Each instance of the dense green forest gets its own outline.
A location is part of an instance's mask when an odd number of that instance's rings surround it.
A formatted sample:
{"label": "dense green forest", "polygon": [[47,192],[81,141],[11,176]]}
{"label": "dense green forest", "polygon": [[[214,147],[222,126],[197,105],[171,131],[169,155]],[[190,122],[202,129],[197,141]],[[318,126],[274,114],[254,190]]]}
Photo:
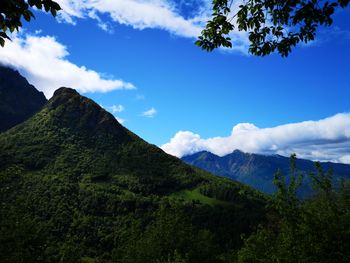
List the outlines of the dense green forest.
{"label": "dense green forest", "polygon": [[[265,197],[247,186],[215,176],[185,164],[181,160],[166,154],[155,146],[150,145],[120,125],[113,116],[92,101],[79,95],[75,90],[63,88],[56,91],[54,96],[41,111],[25,122],[5,132],[0,135],[1,207],[1,262],[166,262],[180,259],[186,262],[225,262],[228,253],[242,246],[241,234],[251,234],[265,218]],[[213,189],[210,194],[206,193],[207,188]]]}
{"label": "dense green forest", "polygon": [[295,163],[295,155],[291,157],[291,170],[292,176],[291,181],[287,184],[284,176],[279,170],[275,175],[274,183],[277,187],[277,192],[269,201],[267,207],[273,209],[274,213],[269,215],[268,223],[259,227],[256,233],[246,238],[244,245],[235,256],[235,262],[337,262],[350,262],[350,187],[349,182],[342,181],[339,187],[333,187],[332,173],[323,171],[319,163],[315,163],[317,173],[307,175],[313,183],[314,191],[313,196],[306,200],[302,201],[297,198],[297,191],[300,186],[302,180],[303,174],[298,172]]}
{"label": "dense green forest", "polygon": [[0,134],[0,262],[128,262],[133,263],[214,262],[350,262],[350,190],[345,181],[336,190],[332,185],[331,175],[318,168],[318,174],[310,175],[315,187],[315,194],[308,200],[300,201],[295,194],[301,181],[293,155],[291,165],[292,179],[287,184],[280,172],[275,174],[275,183],[278,189],[274,196],[266,196],[245,185],[213,175],[184,163],[179,159],[166,154],[159,148],[147,143],[120,125],[114,117],[92,101],[67,88],[60,88],[41,111],[25,122]]}

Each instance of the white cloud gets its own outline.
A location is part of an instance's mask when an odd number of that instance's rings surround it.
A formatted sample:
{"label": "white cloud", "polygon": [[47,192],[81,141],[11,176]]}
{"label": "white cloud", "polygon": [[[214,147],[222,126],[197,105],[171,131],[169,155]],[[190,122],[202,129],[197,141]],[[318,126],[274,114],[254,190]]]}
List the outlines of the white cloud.
{"label": "white cloud", "polygon": [[124,111],[125,109],[126,108],[122,105],[113,105],[107,108],[114,114],[115,113],[119,113]]}
{"label": "white cloud", "polygon": [[152,108],[142,113],[141,116],[145,117],[152,118],[157,114],[157,110],[156,109],[152,107]]}
{"label": "white cloud", "polygon": [[120,124],[124,124],[126,120],[122,118],[115,116],[115,117]]}
{"label": "white cloud", "polygon": [[62,11],[58,12],[58,13],[57,17],[59,22],[64,22],[75,25],[76,23],[77,22],[73,19],[76,18],[84,18],[84,16],[82,8],[84,4],[84,0],[57,0],[55,1],[61,5]]}
{"label": "white cloud", "polygon": [[173,5],[169,2],[165,0],[116,0],[112,1],[98,0],[86,0],[82,1],[62,0],[57,0],[63,10],[59,17],[69,23],[74,23],[74,18],[84,18],[88,17],[97,19],[88,15],[92,12],[95,13],[108,14],[114,22],[131,26],[137,29],[152,28],[158,28],[167,30],[177,35],[192,37],[199,34],[201,29],[196,22],[190,19],[186,19],[177,13]]}
{"label": "white cloud", "polygon": [[345,155],[340,158],[339,159],[340,162],[350,164],[350,153],[349,155]]}
{"label": "white cloud", "polygon": [[231,135],[224,137],[217,137],[205,139],[189,131],[180,131],[167,143],[160,147],[168,153],[179,157],[201,151],[205,150],[221,156],[228,154],[237,149],[247,152],[267,154],[278,154],[288,156],[293,153],[297,153],[298,157],[314,160],[350,163],[350,113],[341,113],[328,118],[317,121],[308,121],[283,125],[271,128],[259,128],[250,123],[240,123],[233,127]]}
{"label": "white cloud", "polygon": [[111,112],[114,116],[117,121],[121,124],[123,124],[127,121],[126,120],[118,116],[114,115],[114,114],[123,112],[125,109],[126,108],[122,105],[113,105],[108,107],[104,107],[102,104],[98,104],[101,105],[99,106],[106,110]]}
{"label": "white cloud", "polygon": [[6,65],[16,68],[37,88],[44,92],[45,96],[49,98],[57,88],[64,86],[73,88],[83,92],[106,92],[119,89],[135,89],[133,84],[116,79],[104,79],[101,74],[84,66],[78,66],[67,59],[69,54],[67,47],[57,41],[54,37],[49,36],[16,35],[12,37],[12,41],[7,41],[5,47],[0,49],[0,63]]}
{"label": "white cloud", "polygon": [[[111,27],[109,22],[102,21],[98,14],[107,14],[112,22],[129,26],[140,30],[148,28],[165,30],[175,35],[194,39],[198,37],[208,21],[211,17],[212,0],[207,0],[197,1],[197,4],[182,1],[166,0],[111,0],[107,1],[103,0],[56,0],[64,10],[60,12],[59,21],[65,21],[71,24],[75,24],[77,19],[90,18],[96,20],[100,28],[111,33]],[[247,33],[234,30],[230,35],[233,45],[233,49],[221,49],[227,51],[233,51],[247,54],[249,43]],[[185,17],[181,11],[181,6],[187,6],[187,12],[189,8],[193,9],[190,16]],[[236,13],[242,0],[236,0],[232,6],[232,14]]]}
{"label": "white cloud", "polygon": [[94,10],[92,10],[88,13],[88,17],[89,17],[96,20],[99,23],[97,24],[99,28],[108,33],[113,34],[114,32],[113,28],[111,27],[110,23],[102,21],[102,19],[98,16]]}

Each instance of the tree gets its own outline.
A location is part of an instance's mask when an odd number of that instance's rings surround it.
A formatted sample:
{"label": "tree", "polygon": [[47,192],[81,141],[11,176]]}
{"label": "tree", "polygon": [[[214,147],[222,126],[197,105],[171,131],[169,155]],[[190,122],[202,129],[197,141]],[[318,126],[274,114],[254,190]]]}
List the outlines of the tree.
{"label": "tree", "polygon": [[265,226],[261,226],[256,233],[247,238],[243,247],[238,253],[237,260],[240,263],[257,262],[284,262],[288,263],[301,262],[318,262],[322,263],[341,262],[350,262],[350,255],[349,251],[350,247],[350,195],[349,186],[344,182],[337,186],[333,185],[332,175],[323,171],[319,163],[316,163],[316,167],[317,173],[310,176],[316,193],[310,199],[304,200],[298,200],[296,193],[301,181],[302,176],[296,172],[295,165],[295,156],[292,156],[292,171],[291,181],[287,184],[284,177],[280,172],[276,174],[274,182],[278,189],[276,195],[271,199],[270,208],[277,213],[278,217],[271,217],[272,220]]}
{"label": "tree", "polygon": [[306,43],[315,39],[316,33],[319,26],[330,26],[333,22],[332,17],[336,9],[344,8],[348,6],[350,0],[332,0],[328,1],[320,0],[246,0],[238,7],[238,11],[233,14],[231,10],[234,0],[213,0],[213,10],[212,19],[209,21],[196,42],[204,50],[211,51],[219,47],[233,47],[229,34],[235,29],[248,32],[250,44],[249,52],[254,55],[261,56],[265,56],[277,51],[282,57],[286,57],[291,51],[293,47],[302,42]]}
{"label": "tree", "polygon": [[33,12],[30,10],[35,7],[40,10],[44,10],[51,13],[55,17],[57,13],[61,8],[59,4],[51,0],[1,0],[0,7],[0,45],[3,47],[5,43],[5,39],[11,40],[7,33],[9,30],[12,34],[16,29],[18,31],[22,26],[22,17],[29,22],[33,18],[35,18]]}

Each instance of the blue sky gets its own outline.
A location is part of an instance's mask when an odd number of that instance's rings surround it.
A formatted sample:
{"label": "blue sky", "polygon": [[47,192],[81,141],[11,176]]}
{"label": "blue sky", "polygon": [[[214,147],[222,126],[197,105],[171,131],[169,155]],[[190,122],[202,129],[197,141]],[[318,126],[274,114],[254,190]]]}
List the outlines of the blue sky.
{"label": "blue sky", "polygon": [[[134,0],[127,0],[131,6],[114,5],[87,7],[79,0],[74,6],[69,1],[61,0],[66,13],[60,16],[58,21],[44,13],[36,12],[36,20],[29,24],[15,37],[18,41],[16,48],[28,53],[34,48],[46,48],[58,55],[51,61],[63,60],[79,67],[76,72],[84,71],[80,79],[72,80],[78,90],[112,112],[122,121],[125,126],[149,142],[160,146],[166,143],[180,131],[188,131],[203,138],[224,137],[230,136],[233,126],[242,123],[249,123],[261,129],[312,120],[316,122],[340,113],[350,113],[350,9],[336,13],[333,27],[320,29],[316,42],[296,48],[288,58],[282,58],[277,55],[261,58],[246,55],[246,37],[238,32],[235,37],[239,44],[237,49],[230,51],[218,50],[212,53],[205,52],[194,46],[195,34],[208,13],[208,1],[179,1],[159,0],[141,1],[145,6],[133,5]],[[38,88],[46,91],[48,98],[54,89],[66,84],[63,80],[68,70],[63,66],[40,68],[41,62],[33,62],[33,67],[19,63],[21,57],[8,47],[1,51],[2,63],[16,67]],[[350,159],[350,151],[343,147],[334,157],[328,150],[319,154],[300,152],[302,156],[314,159],[341,161]],[[345,139],[345,146],[349,145],[350,127],[345,126],[347,133],[338,135]],[[52,72],[51,79],[45,80],[34,71]],[[90,80],[85,70],[92,70],[98,74],[98,79]],[[183,153],[195,152],[197,148],[190,143],[186,147],[194,148]],[[135,8],[135,12],[129,14],[122,8]],[[145,11],[138,17],[138,8]],[[142,16],[149,11],[151,16]],[[282,150],[276,153],[290,153]],[[321,144],[317,152],[323,149]],[[246,151],[252,148],[242,147]],[[207,149],[199,146],[198,150]],[[84,81],[88,82],[79,87]]]}

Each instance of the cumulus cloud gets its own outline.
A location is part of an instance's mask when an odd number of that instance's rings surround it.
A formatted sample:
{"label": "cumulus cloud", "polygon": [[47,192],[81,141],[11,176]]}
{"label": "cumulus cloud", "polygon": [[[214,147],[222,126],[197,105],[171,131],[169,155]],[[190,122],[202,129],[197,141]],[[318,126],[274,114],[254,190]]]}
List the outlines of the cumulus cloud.
{"label": "cumulus cloud", "polygon": [[113,105],[109,107],[108,106],[108,110],[110,110],[113,114],[115,113],[119,113],[124,111],[125,109],[126,108],[122,105]]}
{"label": "cumulus cloud", "polygon": [[[62,7],[63,11],[59,12],[59,21],[64,21],[71,24],[76,24],[78,19],[83,19],[90,18],[96,20],[100,28],[108,32],[112,32],[109,21],[103,21],[98,14],[106,14],[112,22],[129,26],[141,30],[147,28],[166,30],[174,35],[196,39],[205,26],[206,22],[211,18],[212,9],[212,0],[197,0],[190,3],[187,1],[161,0],[112,0],[108,1],[102,0],[56,0]],[[248,44],[248,37],[247,33],[235,30],[230,34],[233,44],[233,49],[224,49],[222,50],[236,51],[247,54]],[[236,0],[232,7],[232,14],[236,13],[241,0]],[[186,8],[187,12],[191,10],[190,15],[185,16],[182,7]]]}
{"label": "cumulus cloud", "polygon": [[161,146],[164,151],[175,156],[180,157],[202,151],[206,150],[218,155],[223,156],[230,153],[236,149],[252,153],[289,155],[295,153],[301,158],[323,161],[332,161],[337,162],[350,163],[350,113],[340,113],[328,118],[316,121],[308,121],[283,125],[270,128],[259,128],[250,123],[241,123],[234,126],[230,135],[226,137],[218,137],[203,139],[200,135],[187,131],[180,131],[167,143]]}
{"label": "cumulus cloud", "polygon": [[96,19],[96,15],[92,16],[90,15],[93,14],[100,13],[109,15],[114,22],[131,26],[138,29],[151,28],[156,28],[165,29],[175,34],[188,37],[189,36],[197,35],[200,33],[201,27],[197,25],[197,21],[190,19],[186,19],[176,12],[174,5],[170,1],[162,0],[116,0],[112,1],[98,0],[85,0],[83,1],[61,0],[56,1],[60,4],[63,10],[60,15],[60,19],[73,24],[75,23],[74,19],[79,18],[84,18],[88,17]]}
{"label": "cumulus cloud", "polygon": [[0,48],[0,63],[18,69],[28,80],[31,83],[44,93],[47,98],[50,98],[55,90],[62,86],[71,87],[83,92],[106,92],[119,89],[135,89],[134,84],[117,79],[104,79],[101,74],[84,66],[79,66],[68,60],[69,53],[66,46],[60,43],[53,36],[14,35],[11,40],[7,42],[4,48]]}
{"label": "cumulus cloud", "polygon": [[156,109],[152,107],[153,108],[151,108],[148,110],[142,113],[141,116],[145,117],[152,118],[157,114],[157,110]]}

